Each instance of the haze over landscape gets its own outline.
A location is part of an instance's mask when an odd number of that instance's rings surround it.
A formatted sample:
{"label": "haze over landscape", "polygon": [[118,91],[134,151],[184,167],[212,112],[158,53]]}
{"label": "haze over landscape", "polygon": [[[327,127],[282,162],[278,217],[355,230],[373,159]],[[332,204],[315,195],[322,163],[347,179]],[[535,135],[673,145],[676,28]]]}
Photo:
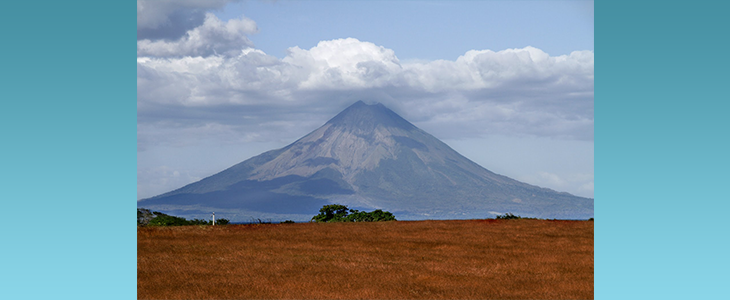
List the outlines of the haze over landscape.
{"label": "haze over landscape", "polygon": [[[383,105],[450,150],[494,172],[525,183],[592,199],[593,193],[593,2],[554,1],[549,3],[475,2],[397,2],[379,6],[366,2],[319,2],[159,1],[138,1],[137,36],[137,81],[138,201],[176,190],[270,150],[279,149],[322,126],[324,122],[359,100]],[[381,194],[360,185],[364,179],[341,168],[334,168],[340,175],[318,173],[322,178],[339,177],[354,191],[347,202],[367,208],[362,191],[383,198]],[[265,191],[310,197],[296,184],[290,182]],[[419,154],[418,146],[394,140],[398,146],[389,151]],[[300,172],[303,161],[294,161],[293,176],[314,175]],[[262,173],[249,180],[270,181],[277,178]],[[328,161],[313,157],[314,171]],[[431,22],[447,18],[453,22]],[[417,157],[427,164],[431,158]],[[430,144],[410,136],[424,145]]]}
{"label": "haze over landscape", "polygon": [[400,219],[453,219],[494,217],[508,212],[532,217],[585,219],[593,217],[593,199],[588,199],[533,186],[493,173],[469,160],[429,134],[416,127],[380,103],[369,105],[359,100],[319,128],[284,148],[269,151],[240,163],[210,177],[165,194],[138,202],[138,206],[171,212],[180,215],[205,216],[211,211],[222,213],[235,221],[244,221],[248,218],[292,219],[306,222],[324,204],[337,203],[360,209],[382,209],[391,211]]}

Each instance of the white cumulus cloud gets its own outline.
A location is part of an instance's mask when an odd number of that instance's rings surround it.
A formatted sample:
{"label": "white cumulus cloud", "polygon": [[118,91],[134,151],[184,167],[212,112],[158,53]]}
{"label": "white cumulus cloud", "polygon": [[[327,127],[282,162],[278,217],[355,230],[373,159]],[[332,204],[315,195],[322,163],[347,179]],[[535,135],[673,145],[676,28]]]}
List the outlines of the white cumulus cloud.
{"label": "white cumulus cloud", "polygon": [[304,50],[297,47],[289,48],[289,54],[282,61],[302,70],[308,73],[306,80],[299,82],[298,87],[304,89],[337,89],[360,88],[382,86],[391,83],[402,70],[400,63],[393,50],[367,42],[362,42],[354,38],[320,41],[318,45],[308,50]]}
{"label": "white cumulus cloud", "polygon": [[532,47],[527,47],[520,49],[509,49],[495,52],[491,50],[471,50],[459,57],[454,61],[441,60],[408,64],[404,65],[405,72],[410,85],[419,87],[431,92],[458,90],[489,90],[513,88],[515,84],[519,84],[521,88],[531,89],[550,86],[563,86],[577,80],[583,83],[592,83],[588,86],[592,91],[593,69],[593,51],[580,51],[571,53],[571,55],[551,56],[539,49]]}
{"label": "white cumulus cloud", "polygon": [[[309,117],[332,115],[344,106],[357,100],[369,100],[382,102],[410,120],[437,134],[470,137],[493,133],[543,136],[587,140],[593,140],[593,51],[579,51],[566,55],[552,56],[534,47],[497,51],[472,49],[454,61],[442,60],[423,62],[401,63],[392,49],[351,38],[321,42],[310,49],[290,48],[287,57],[280,59],[253,48],[238,49],[235,55],[225,56],[175,57],[140,57],[137,64],[138,88],[138,115],[143,122],[169,118],[183,122],[205,119],[214,122],[236,122],[243,127],[254,125],[262,113],[277,112],[265,118],[288,118],[291,113],[310,113]],[[185,108],[197,107],[196,112]]]}

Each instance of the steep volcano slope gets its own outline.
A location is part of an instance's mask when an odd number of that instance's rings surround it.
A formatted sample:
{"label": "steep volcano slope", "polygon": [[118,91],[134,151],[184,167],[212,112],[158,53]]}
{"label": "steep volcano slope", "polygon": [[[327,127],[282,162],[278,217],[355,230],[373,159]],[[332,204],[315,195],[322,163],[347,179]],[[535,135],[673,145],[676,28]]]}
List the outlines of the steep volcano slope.
{"label": "steep volcano slope", "polygon": [[439,218],[482,218],[505,212],[545,218],[587,218],[593,216],[593,199],[583,198],[530,185],[493,173],[464,157],[436,138],[421,130],[381,104],[369,105],[359,101],[346,109],[316,130],[284,148],[267,152],[247,160],[219,173],[171,192],[140,201],[137,206],[173,210],[203,211],[210,210],[227,211],[253,216],[259,214],[276,218],[288,214],[310,216],[326,203],[340,203],[364,209],[382,208],[394,212],[396,217],[414,219]]}

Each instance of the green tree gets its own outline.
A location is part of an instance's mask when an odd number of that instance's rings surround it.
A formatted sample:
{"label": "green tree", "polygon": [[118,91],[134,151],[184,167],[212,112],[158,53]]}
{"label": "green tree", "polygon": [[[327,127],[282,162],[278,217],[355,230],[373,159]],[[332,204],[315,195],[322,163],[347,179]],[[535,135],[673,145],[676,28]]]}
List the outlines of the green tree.
{"label": "green tree", "polygon": [[319,211],[320,213],[312,218],[313,221],[320,222],[335,222],[342,221],[346,217],[348,213],[348,209],[345,205],[333,204],[331,205],[326,205],[322,207]]}
{"label": "green tree", "polygon": [[392,213],[378,209],[372,212],[366,212],[347,208],[347,206],[336,204],[326,205],[321,209],[319,214],[313,217],[311,221],[320,222],[364,222],[387,221],[395,221],[396,219]]}
{"label": "green tree", "polygon": [[395,218],[392,213],[378,209],[370,213],[373,222],[374,221],[388,221],[395,220]]}
{"label": "green tree", "polygon": [[370,214],[370,213],[362,211],[350,209],[350,213],[346,218],[345,216],[345,221],[350,222],[367,222],[372,221]]}

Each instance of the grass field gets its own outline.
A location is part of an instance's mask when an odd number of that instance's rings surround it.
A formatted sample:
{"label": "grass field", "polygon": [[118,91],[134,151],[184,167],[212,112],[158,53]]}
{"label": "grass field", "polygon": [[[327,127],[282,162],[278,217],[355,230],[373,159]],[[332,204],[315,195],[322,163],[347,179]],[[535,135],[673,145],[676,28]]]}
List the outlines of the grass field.
{"label": "grass field", "polygon": [[161,227],[142,227],[137,230],[137,271],[138,299],[593,299],[593,221],[524,220],[509,220],[400,221],[372,223],[318,223]]}

